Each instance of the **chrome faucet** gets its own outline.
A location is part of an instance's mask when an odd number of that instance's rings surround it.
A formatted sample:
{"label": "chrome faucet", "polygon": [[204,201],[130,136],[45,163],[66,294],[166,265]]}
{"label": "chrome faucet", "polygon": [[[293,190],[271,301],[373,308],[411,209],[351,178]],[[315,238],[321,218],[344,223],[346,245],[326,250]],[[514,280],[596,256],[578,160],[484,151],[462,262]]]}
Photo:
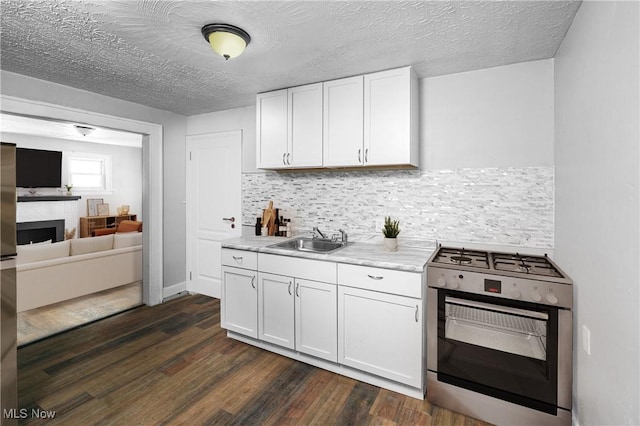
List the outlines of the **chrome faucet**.
{"label": "chrome faucet", "polygon": [[316,236],[315,233],[317,232],[320,236],[323,239],[327,239],[327,238],[318,227],[313,227],[313,238],[317,237]]}
{"label": "chrome faucet", "polygon": [[339,234],[333,234],[331,240],[335,242],[339,241],[338,240],[338,237],[340,237],[340,242],[344,245],[346,245],[348,241],[348,236],[346,232],[344,230],[340,229],[338,230],[341,233]]}

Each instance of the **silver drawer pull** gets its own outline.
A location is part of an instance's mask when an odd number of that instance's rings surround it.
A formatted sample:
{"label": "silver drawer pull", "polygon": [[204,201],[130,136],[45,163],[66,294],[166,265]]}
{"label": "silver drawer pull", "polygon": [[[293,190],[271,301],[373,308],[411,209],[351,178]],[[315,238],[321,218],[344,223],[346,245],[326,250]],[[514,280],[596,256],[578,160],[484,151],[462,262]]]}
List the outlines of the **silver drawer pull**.
{"label": "silver drawer pull", "polygon": [[256,276],[254,276],[256,275],[252,276],[251,283],[252,288],[256,289],[255,284],[255,280]]}
{"label": "silver drawer pull", "polygon": [[373,276],[369,274],[368,273],[368,277],[374,280],[381,280],[385,277],[381,276]]}
{"label": "silver drawer pull", "polygon": [[235,261],[239,263],[242,263],[243,257],[241,256],[232,256]]}
{"label": "silver drawer pull", "polygon": [[291,286],[292,288],[292,283],[290,282],[289,281],[288,291],[289,295],[292,295]]}
{"label": "silver drawer pull", "polygon": [[418,320],[418,313],[419,309],[417,304],[416,306],[415,315],[415,321],[417,324]]}

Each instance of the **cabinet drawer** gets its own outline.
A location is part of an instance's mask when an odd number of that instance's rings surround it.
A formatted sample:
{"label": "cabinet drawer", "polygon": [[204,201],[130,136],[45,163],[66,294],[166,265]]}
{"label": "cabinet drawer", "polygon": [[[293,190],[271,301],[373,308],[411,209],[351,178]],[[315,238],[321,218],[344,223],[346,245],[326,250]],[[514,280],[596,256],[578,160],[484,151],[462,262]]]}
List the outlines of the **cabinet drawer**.
{"label": "cabinet drawer", "polygon": [[338,284],[353,287],[416,298],[422,298],[422,274],[418,273],[379,268],[346,264],[338,264]]}
{"label": "cabinet drawer", "polygon": [[237,267],[246,269],[257,270],[257,252],[246,251],[244,250],[228,249],[222,248],[222,265]]}
{"label": "cabinet drawer", "polygon": [[259,253],[258,257],[260,272],[264,272],[323,282],[336,284],[336,263],[286,256]]}

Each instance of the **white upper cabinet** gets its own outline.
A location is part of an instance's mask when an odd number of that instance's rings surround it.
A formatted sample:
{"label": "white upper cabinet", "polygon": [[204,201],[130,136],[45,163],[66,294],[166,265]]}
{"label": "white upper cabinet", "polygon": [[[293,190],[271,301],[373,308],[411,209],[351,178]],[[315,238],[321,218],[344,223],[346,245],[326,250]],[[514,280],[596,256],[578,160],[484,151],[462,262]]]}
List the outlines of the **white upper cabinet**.
{"label": "white upper cabinet", "polygon": [[400,165],[407,165],[418,166],[418,137],[417,112],[418,108],[417,81],[415,74],[410,67],[407,67],[364,75],[364,165],[369,166]]}
{"label": "white upper cabinet", "polygon": [[257,168],[274,169],[317,167],[322,167],[322,103],[322,82],[293,88],[258,94],[257,99],[257,141]]}
{"label": "white upper cabinet", "polygon": [[287,89],[271,92],[258,94],[256,108],[257,112],[256,123],[257,164],[259,168],[281,168],[286,167],[288,121],[288,110],[287,106],[288,100]]}
{"label": "white upper cabinet", "polygon": [[323,82],[309,85],[288,89],[288,120],[289,128],[288,139],[287,166],[294,167],[321,167],[323,162],[322,138],[323,124]]}
{"label": "white upper cabinet", "polygon": [[323,135],[324,167],[341,167],[360,166],[364,164],[363,141],[363,76],[324,82],[324,130]]}
{"label": "white upper cabinet", "polygon": [[267,169],[357,167],[376,166],[419,167],[418,137],[418,80],[411,67],[396,69],[270,92],[257,95],[257,167]]}

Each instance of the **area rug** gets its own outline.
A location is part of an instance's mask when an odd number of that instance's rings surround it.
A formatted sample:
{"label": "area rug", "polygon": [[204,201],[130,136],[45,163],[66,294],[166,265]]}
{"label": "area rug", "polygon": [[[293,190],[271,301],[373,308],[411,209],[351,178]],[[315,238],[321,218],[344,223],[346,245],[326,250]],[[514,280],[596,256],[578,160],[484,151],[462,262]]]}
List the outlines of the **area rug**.
{"label": "area rug", "polygon": [[17,318],[17,343],[19,347],[77,327],[142,305],[142,283],[138,282],[74,299],[18,313]]}

